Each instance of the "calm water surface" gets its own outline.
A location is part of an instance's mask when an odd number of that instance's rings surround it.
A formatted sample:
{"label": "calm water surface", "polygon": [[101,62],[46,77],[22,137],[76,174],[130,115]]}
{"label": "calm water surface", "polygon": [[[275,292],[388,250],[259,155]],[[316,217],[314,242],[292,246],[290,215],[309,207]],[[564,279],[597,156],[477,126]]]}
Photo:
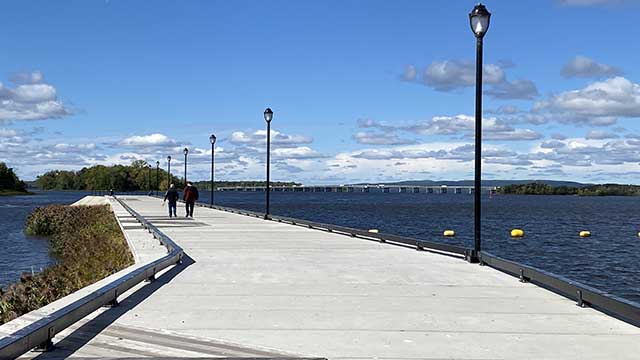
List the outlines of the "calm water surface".
{"label": "calm water surface", "polygon": [[51,204],[69,204],[76,201],[86,195],[86,192],[43,192],[35,195],[17,196],[8,196],[0,197],[0,288],[19,279],[21,274],[25,272],[38,271],[53,262],[49,256],[47,240],[29,237],[24,234],[24,224],[27,217],[35,207]]}
{"label": "calm water surface", "polygon": [[[499,256],[531,265],[569,278],[640,303],[640,238],[636,235],[640,229],[640,197],[517,196],[501,195],[483,199],[483,247]],[[473,196],[462,194],[339,193],[272,193],[271,212],[275,214],[364,229],[376,228],[383,232],[468,246],[473,246]],[[23,233],[24,219],[34,207],[54,203],[71,203],[82,197],[85,193],[54,192],[33,196],[5,197],[0,208],[0,228],[3,234],[0,238],[0,287],[18,279],[21,273],[39,269],[51,263],[46,241],[27,237]],[[215,194],[217,204],[257,211],[264,211],[264,193],[246,193],[227,192]],[[526,233],[524,238],[515,240],[508,235],[512,228],[523,228]],[[457,234],[455,238],[443,238],[442,231],[446,229],[453,229]],[[578,233],[582,230],[589,230],[593,235],[589,238],[579,238]],[[208,201],[209,193],[201,190],[201,200]]]}

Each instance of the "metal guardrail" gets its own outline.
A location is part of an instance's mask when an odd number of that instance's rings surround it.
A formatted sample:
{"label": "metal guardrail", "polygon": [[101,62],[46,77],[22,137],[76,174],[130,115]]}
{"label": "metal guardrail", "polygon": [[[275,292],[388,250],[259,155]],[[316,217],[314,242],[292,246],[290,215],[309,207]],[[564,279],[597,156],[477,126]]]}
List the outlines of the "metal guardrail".
{"label": "metal guardrail", "polygon": [[55,335],[103,306],[116,303],[118,296],[124,293],[139,283],[154,278],[156,273],[170,266],[180,262],[184,255],[183,250],[161,231],[116,197],[117,201],[168,249],[168,254],[161,258],[131,272],[76,301],[29,325],[5,337],[0,339],[0,360],[13,359],[37,347],[49,348],[52,344],[52,339]]}
{"label": "metal guardrail", "polygon": [[[577,305],[583,307],[588,306],[630,324],[640,327],[640,304],[602,291],[592,287],[540,269],[504,259],[483,250],[478,256],[480,264],[489,266],[495,269],[518,278],[523,282],[530,282],[570,299],[576,301]],[[269,220],[349,235],[353,237],[405,245],[415,246],[418,250],[429,249],[449,253],[463,255],[466,260],[470,260],[472,249],[458,246],[381,233],[373,233],[363,230],[280,216],[270,215]],[[197,206],[203,207],[260,218],[264,218],[264,213],[257,212],[197,202]]]}
{"label": "metal guardrail", "polygon": [[546,271],[501,258],[483,250],[479,255],[481,265],[486,265],[503,272],[519,278],[521,282],[530,282],[557,293],[570,299],[576,301],[577,305],[583,307],[588,306],[598,310],[635,326],[640,327],[640,304],[629,300],[624,299],[589,286]]}

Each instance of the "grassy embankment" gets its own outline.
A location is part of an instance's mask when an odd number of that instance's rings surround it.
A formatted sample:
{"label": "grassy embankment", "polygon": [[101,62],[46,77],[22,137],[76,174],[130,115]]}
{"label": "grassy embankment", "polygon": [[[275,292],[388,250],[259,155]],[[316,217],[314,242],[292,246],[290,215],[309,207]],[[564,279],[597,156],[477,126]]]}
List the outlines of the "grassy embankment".
{"label": "grassy embankment", "polygon": [[0,325],[32,310],[37,309],[125,268],[133,263],[133,258],[126,241],[115,219],[108,206],[82,206],[76,207],[56,205],[35,209],[26,221],[25,232],[29,235],[46,237],[50,243],[50,251],[57,263],[34,275],[24,274],[18,282],[0,290]]}

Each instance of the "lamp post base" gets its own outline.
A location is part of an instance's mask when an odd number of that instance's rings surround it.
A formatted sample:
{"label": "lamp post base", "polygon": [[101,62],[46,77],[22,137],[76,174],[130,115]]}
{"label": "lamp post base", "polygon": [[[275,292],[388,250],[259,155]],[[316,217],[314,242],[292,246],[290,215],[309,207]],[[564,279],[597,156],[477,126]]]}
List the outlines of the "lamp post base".
{"label": "lamp post base", "polygon": [[470,249],[465,255],[465,260],[469,262],[470,263],[480,263],[480,259],[479,254],[476,250]]}

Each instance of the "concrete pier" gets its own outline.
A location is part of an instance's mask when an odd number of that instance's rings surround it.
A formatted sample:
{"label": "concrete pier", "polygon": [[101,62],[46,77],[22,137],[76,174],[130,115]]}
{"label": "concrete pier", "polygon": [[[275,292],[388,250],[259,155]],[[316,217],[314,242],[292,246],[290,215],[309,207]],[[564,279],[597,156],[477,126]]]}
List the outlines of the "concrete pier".
{"label": "concrete pier", "polygon": [[[141,357],[162,353],[166,356],[322,357],[339,359],[636,359],[640,353],[640,329],[589,308],[582,308],[565,298],[487,267],[470,264],[458,258],[427,252],[419,252],[396,246],[204,208],[195,208],[194,219],[179,218],[169,219],[160,199],[142,196],[122,198],[128,205],[144,216],[182,247],[189,258],[157,279],[122,296],[122,305],[93,316],[56,339],[63,347],[42,357],[68,356]],[[140,227],[128,222],[122,227],[140,242]],[[178,214],[183,216],[184,210],[180,204]]]}

